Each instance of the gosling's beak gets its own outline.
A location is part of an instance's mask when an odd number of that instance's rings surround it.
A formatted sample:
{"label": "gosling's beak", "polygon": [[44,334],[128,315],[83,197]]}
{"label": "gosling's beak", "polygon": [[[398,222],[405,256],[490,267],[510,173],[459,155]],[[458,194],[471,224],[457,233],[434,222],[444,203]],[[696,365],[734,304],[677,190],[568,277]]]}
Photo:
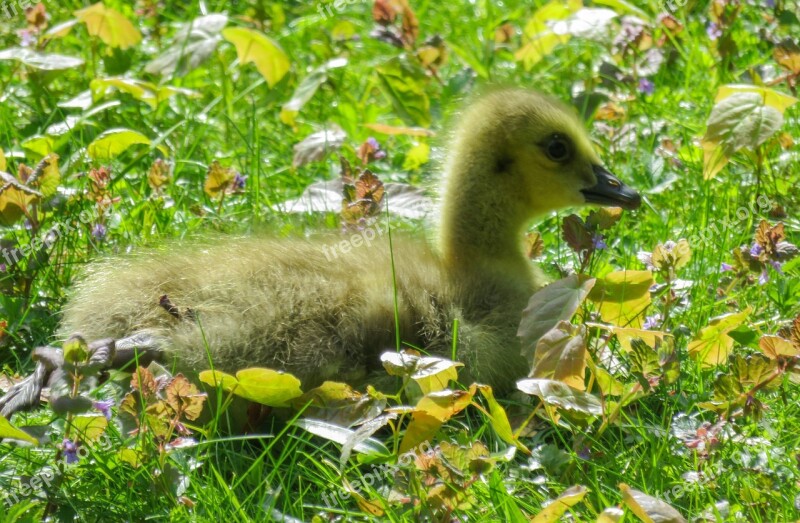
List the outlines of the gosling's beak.
{"label": "gosling's beak", "polygon": [[592,203],[611,206],[617,206],[629,210],[637,209],[641,204],[641,196],[634,190],[623,183],[601,165],[594,165],[593,169],[597,182],[595,186],[582,190],[587,203]]}

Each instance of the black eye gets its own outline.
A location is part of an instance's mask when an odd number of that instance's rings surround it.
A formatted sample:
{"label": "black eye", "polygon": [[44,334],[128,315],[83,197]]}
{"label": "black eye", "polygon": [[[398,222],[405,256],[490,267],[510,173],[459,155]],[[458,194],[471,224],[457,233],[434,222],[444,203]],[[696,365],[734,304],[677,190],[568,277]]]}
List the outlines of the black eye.
{"label": "black eye", "polygon": [[547,156],[550,160],[559,163],[563,163],[569,160],[571,156],[571,146],[569,140],[561,134],[555,134],[550,136],[546,143],[544,148]]}

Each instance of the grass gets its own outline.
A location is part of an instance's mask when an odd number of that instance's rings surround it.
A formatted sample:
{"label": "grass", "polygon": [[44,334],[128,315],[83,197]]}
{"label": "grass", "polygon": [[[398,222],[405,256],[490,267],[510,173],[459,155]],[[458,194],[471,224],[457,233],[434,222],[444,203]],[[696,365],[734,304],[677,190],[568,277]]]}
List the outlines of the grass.
{"label": "grass", "polygon": [[[314,132],[336,125],[347,134],[341,153],[354,162],[359,145],[374,135],[389,157],[370,166],[382,180],[434,187],[451,116],[476,87],[488,83],[530,86],[567,100],[578,90],[610,93],[623,112],[607,119],[596,113],[588,125],[607,166],[646,196],[645,206],[604,233],[608,248],[594,253],[587,272],[599,279],[618,269],[644,270],[636,254],[673,239],[689,238],[693,256],[677,275],[685,296],[660,327],[673,333],[680,364],[679,377],[620,410],[618,421],[600,431],[601,421],[564,416],[557,422],[539,410],[521,440],[533,453],[506,457],[508,447],[485,412],[469,408],[439,429],[434,442],[484,446],[489,454],[478,469],[432,473],[419,466],[394,466],[405,423],[397,419],[373,436],[392,451],[390,472],[357,453],[340,468],[341,445],[304,430],[293,413],[271,418],[263,435],[236,437],[198,426],[192,445],[169,451],[153,433],[130,437],[115,413],[106,430],[108,445],[86,445],[89,454],[72,465],[64,465],[65,418],[45,409],[13,418],[47,441],[37,447],[0,443],[0,484],[7,500],[0,508],[5,520],[191,520],[373,520],[412,520],[521,521],[540,512],[547,503],[575,484],[589,491],[570,511],[577,521],[593,521],[608,507],[622,505],[621,483],[668,502],[687,518],[709,512],[708,521],[790,521],[798,519],[798,389],[787,376],[778,387],[758,392],[764,411],[722,418],[701,405],[713,398],[716,377],[734,372],[727,364],[706,369],[688,356],[687,347],[714,316],[753,308],[736,337],[735,353],[754,354],[759,335],[774,334],[799,314],[800,268],[790,261],[765,284],[736,282],[720,268],[741,244],[751,245],[760,220],[779,221],[761,210],[738,219],[737,212],[765,196],[782,207],[788,240],[798,243],[798,147],[781,147],[773,137],[753,152],[739,151],[715,179],[704,180],[701,139],[721,85],[773,79],[785,73],[772,58],[774,46],[761,33],[780,38],[797,33],[797,18],[785,13],[798,5],[777,0],[777,8],[746,2],[731,20],[735,7],[727,1],[718,39],[709,37],[712,6],[690,1],[673,15],[686,27],[674,36],[656,28],[654,39],[664,36],[662,65],[645,75],[654,85],[652,94],[643,93],[637,78],[609,77],[600,64],[612,63],[627,73],[647,68],[643,53],[618,56],[624,30],[618,18],[598,41],[577,37],[556,47],[529,71],[513,57],[526,41],[522,33],[541,2],[412,2],[422,40],[442,34],[449,58],[426,73],[411,52],[373,38],[372,2],[350,2],[323,18],[315,3],[257,1],[188,3],[166,1],[153,11],[136,14],[132,4],[108,1],[146,35],[127,51],[111,47],[78,23],[67,35],[44,42],[46,29],[72,18],[81,3],[71,0],[44,5],[51,19],[32,45],[44,52],[81,58],[84,66],[49,71],[0,59],[0,146],[14,175],[22,162],[32,167],[43,157],[44,136],[61,159],[58,191],[37,209],[37,220],[9,219],[0,229],[2,248],[27,246],[57,224],[75,224],[77,229],[60,235],[52,248],[0,273],[0,319],[6,323],[0,342],[0,362],[9,376],[32,371],[31,348],[53,342],[60,307],[84,264],[94,258],[186,237],[267,230],[286,235],[339,226],[339,216],[292,216],[274,210],[279,202],[299,196],[310,183],[339,176],[334,155],[294,168],[293,146]],[[90,88],[92,79],[120,75],[160,82],[143,69],[174,40],[175,27],[205,13],[228,12],[229,26],[258,27],[284,48],[292,69],[271,88],[253,65],[237,64],[234,46],[222,40],[202,64],[184,76],[167,75],[162,82],[194,93],[178,94],[152,108],[131,94],[110,91],[85,108],[67,108],[62,104]],[[582,263],[561,236],[564,212],[535,224],[547,247],[540,265],[554,278]],[[290,126],[279,119],[282,106],[314,68],[343,55],[348,64],[331,70]],[[112,158],[91,160],[85,149],[105,131],[122,127],[143,133],[153,145],[136,145]],[[245,190],[224,196],[204,192],[208,166],[215,160],[247,176]],[[102,165],[111,169],[107,195],[118,200],[105,207],[84,196],[93,188],[87,172]],[[363,123],[421,127],[427,118],[436,138],[377,134]],[[18,46],[26,22],[19,16],[0,19],[0,50]],[[415,64],[399,84],[409,89],[401,97],[387,95],[388,64]],[[158,157],[171,163],[171,182],[158,192],[148,181],[148,172]],[[780,132],[800,140],[798,106],[787,109]],[[414,169],[408,155],[421,143],[433,146],[433,156]],[[502,402],[515,425],[530,414],[530,407],[514,401]],[[637,3],[654,29],[665,6],[655,2]],[[105,384],[98,395],[121,398],[126,379]],[[345,486],[361,480],[363,500],[346,494]],[[504,22],[514,29],[507,43],[494,38]],[[73,130],[61,135],[51,126],[67,121]],[[647,315],[664,310],[664,301],[655,300]],[[776,82],[774,90],[791,94],[788,82]],[[93,221],[80,223],[80,211],[92,211]],[[591,343],[603,345],[597,330],[591,330]],[[638,519],[629,509],[621,521]],[[39,488],[24,489],[39,476]],[[708,421],[711,435],[697,428]],[[143,0],[137,10],[157,5]],[[719,48],[734,43],[736,53]]]}

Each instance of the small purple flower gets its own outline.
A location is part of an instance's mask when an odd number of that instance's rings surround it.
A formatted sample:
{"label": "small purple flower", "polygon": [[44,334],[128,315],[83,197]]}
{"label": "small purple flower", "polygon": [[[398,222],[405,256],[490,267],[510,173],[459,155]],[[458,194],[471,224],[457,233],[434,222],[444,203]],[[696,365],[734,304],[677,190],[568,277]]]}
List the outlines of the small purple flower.
{"label": "small purple flower", "polygon": [[722,272],[726,272],[733,271],[733,266],[729,264],[723,262],[721,265],[720,270]]}
{"label": "small purple flower", "polygon": [[20,47],[31,47],[35,46],[38,40],[34,32],[28,29],[18,30],[17,34],[20,39]]}
{"label": "small purple flower", "polygon": [[68,439],[64,439],[62,443],[62,447],[67,464],[77,463],[78,459],[77,452],[78,448],[76,444],[72,441]]}
{"label": "small purple flower", "polygon": [[380,160],[385,159],[387,155],[385,151],[382,150],[378,141],[373,137],[368,137],[367,142],[373,150],[373,158],[376,160]]}
{"label": "small purple flower", "polygon": [[608,246],[604,240],[604,237],[598,233],[593,234],[592,243],[594,250],[605,250]]}
{"label": "small purple flower", "polygon": [[749,252],[751,257],[754,258],[758,258],[763,252],[763,248],[760,244],[756,243],[752,247]]}
{"label": "small purple flower", "polygon": [[0,273],[2,273],[7,272],[7,268],[6,264],[2,263],[0,263]]}
{"label": "small purple flower", "polygon": [[722,31],[717,24],[712,22],[707,26],[706,30],[707,34],[711,40],[716,40],[722,35]]}
{"label": "small purple flower", "polygon": [[770,263],[773,268],[778,274],[783,275],[784,275],[783,271],[782,270],[782,265],[780,262],[774,261],[770,261]]}
{"label": "small purple flower", "polygon": [[769,275],[767,269],[768,268],[764,268],[760,276],[759,277],[759,284],[763,286],[764,285],[769,281]]}
{"label": "small purple flower", "polygon": [[111,400],[102,400],[93,402],[92,406],[103,414],[107,420],[111,420],[112,413],[111,410],[111,406],[115,403]]}
{"label": "small purple flower", "polygon": [[93,228],[91,234],[96,240],[101,241],[106,238],[107,231],[106,227],[102,223],[97,223]]}
{"label": "small purple flower", "polygon": [[638,86],[638,90],[642,93],[648,95],[652,95],[654,92],[655,86],[653,82],[646,78],[640,78]]}
{"label": "small purple flower", "polygon": [[657,329],[660,325],[662,321],[662,317],[661,314],[654,314],[656,315],[646,317],[643,326],[643,330],[650,330]]}
{"label": "small purple flower", "polygon": [[244,176],[237,172],[234,179],[233,184],[235,190],[245,190],[246,183],[248,176],[244,175]]}
{"label": "small purple flower", "polygon": [[767,8],[774,9],[775,5],[775,0],[765,0],[765,2],[764,3]]}

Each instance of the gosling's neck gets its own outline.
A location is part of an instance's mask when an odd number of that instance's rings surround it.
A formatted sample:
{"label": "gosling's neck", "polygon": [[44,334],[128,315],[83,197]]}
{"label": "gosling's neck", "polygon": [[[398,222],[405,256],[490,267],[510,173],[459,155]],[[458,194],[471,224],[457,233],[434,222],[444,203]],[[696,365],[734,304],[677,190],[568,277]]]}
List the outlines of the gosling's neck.
{"label": "gosling's neck", "polygon": [[493,158],[486,158],[479,155],[465,155],[451,159],[445,179],[439,237],[441,255],[444,266],[455,279],[466,279],[469,283],[490,279],[501,279],[513,285],[535,286],[532,267],[524,252],[522,240],[523,231],[534,216],[531,210],[523,208],[515,191],[520,191],[521,187],[514,187],[513,166],[505,165]]}

